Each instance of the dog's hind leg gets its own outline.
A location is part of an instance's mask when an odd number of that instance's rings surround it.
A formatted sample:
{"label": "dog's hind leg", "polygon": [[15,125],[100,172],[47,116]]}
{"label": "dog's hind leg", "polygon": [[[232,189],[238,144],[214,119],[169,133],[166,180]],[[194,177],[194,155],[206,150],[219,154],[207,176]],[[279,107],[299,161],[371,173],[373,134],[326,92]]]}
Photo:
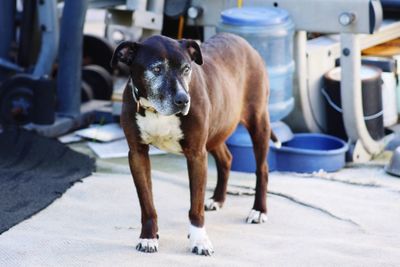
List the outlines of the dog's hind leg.
{"label": "dog's hind leg", "polygon": [[250,213],[246,220],[248,224],[249,223],[260,223],[265,222],[267,218],[266,214],[267,210],[266,198],[268,181],[268,164],[267,166],[266,158],[269,146],[269,142],[271,131],[272,130],[268,127],[269,123],[269,119],[268,114],[266,111],[261,114],[256,114],[251,118],[249,119],[247,127],[251,137],[253,144],[253,148],[256,161],[256,181],[255,198],[253,208]]}
{"label": "dog's hind leg", "polygon": [[225,143],[223,143],[216,148],[210,151],[214,158],[216,163],[217,169],[217,184],[212,197],[206,201],[205,206],[205,210],[217,210],[222,207],[226,197],[227,185],[228,179],[232,161],[232,156]]}

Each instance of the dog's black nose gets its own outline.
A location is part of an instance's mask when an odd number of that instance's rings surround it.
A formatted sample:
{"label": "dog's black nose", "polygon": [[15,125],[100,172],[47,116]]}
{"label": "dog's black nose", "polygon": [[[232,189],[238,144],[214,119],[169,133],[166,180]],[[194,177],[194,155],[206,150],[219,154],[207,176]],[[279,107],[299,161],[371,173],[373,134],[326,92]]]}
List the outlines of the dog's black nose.
{"label": "dog's black nose", "polygon": [[184,106],[188,105],[189,101],[189,97],[186,93],[180,92],[178,92],[175,97],[174,101],[177,106],[180,107],[186,107]]}

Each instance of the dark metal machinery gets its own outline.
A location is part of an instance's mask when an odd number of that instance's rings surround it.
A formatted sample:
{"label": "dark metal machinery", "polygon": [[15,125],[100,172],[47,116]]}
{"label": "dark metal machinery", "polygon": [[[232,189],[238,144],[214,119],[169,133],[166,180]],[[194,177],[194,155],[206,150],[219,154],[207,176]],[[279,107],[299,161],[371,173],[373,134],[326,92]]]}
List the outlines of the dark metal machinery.
{"label": "dark metal machinery", "polygon": [[[7,125],[10,124],[24,124],[28,122],[34,122],[38,124],[50,124],[54,122],[54,82],[48,79],[56,53],[58,39],[54,23],[56,20],[56,5],[54,1],[42,1],[26,0],[22,1],[24,8],[22,12],[16,12],[16,0],[4,0],[0,12],[0,26],[2,38],[0,45],[0,123]],[[40,48],[33,45],[35,20],[40,27],[42,44]],[[37,21],[35,15],[37,11],[39,14]],[[36,64],[31,64],[32,60],[36,60]],[[39,52],[37,54],[34,48],[38,48]],[[19,31],[15,25],[19,25]]]}
{"label": "dark metal machinery", "polygon": [[[48,125],[54,123],[56,102],[55,93],[55,81],[50,77],[57,54],[59,37],[57,10],[57,2],[49,0],[26,0],[18,2],[22,5],[22,11],[17,10],[17,0],[3,0],[0,12],[0,26],[2,37],[0,44],[0,124],[5,125],[20,125],[32,122],[39,125],[44,124]],[[79,1],[80,4],[87,1]]]}
{"label": "dark metal machinery", "polygon": [[[112,92],[112,71],[109,67],[107,57],[111,57],[112,49],[105,39],[98,38],[91,36],[83,36],[83,28],[88,7],[107,8],[125,4],[140,12],[134,13],[135,27],[139,27],[144,23],[147,33],[147,18],[152,21],[150,28],[161,27],[162,15],[156,15],[162,12],[164,0],[85,0],[78,1],[70,0],[66,1],[46,0],[3,0],[0,10],[0,89],[0,126],[15,125],[22,125],[28,128],[32,128],[47,136],[58,136],[89,122],[93,116],[93,112],[81,112],[85,107],[80,103],[93,99],[110,100]],[[62,9],[60,25],[58,15]],[[144,8],[139,10],[139,6]],[[114,17],[118,19],[118,14]]]}
{"label": "dark metal machinery", "polygon": [[[63,7],[53,0],[24,0],[17,4],[17,0],[3,0],[0,10],[0,33],[2,37],[0,45],[0,126],[15,125],[24,125],[24,127],[33,128],[45,135],[52,136],[58,136],[75,128],[87,123],[92,114],[86,113],[81,113],[81,89],[83,37],[83,28],[89,0],[75,1],[65,1]],[[110,99],[112,87],[111,74],[104,70],[92,66],[85,72],[88,80],[85,87],[92,91],[92,86],[95,82],[93,77],[107,81],[107,95],[102,95],[103,99]],[[101,48],[109,54],[112,48],[101,42]],[[62,8],[61,27],[59,27],[58,11]],[[97,39],[88,37],[88,44],[96,43]],[[23,5],[21,10],[17,10],[18,4]],[[84,51],[91,51],[85,47]],[[89,61],[96,61],[91,57]],[[56,78],[53,77],[56,72]]]}

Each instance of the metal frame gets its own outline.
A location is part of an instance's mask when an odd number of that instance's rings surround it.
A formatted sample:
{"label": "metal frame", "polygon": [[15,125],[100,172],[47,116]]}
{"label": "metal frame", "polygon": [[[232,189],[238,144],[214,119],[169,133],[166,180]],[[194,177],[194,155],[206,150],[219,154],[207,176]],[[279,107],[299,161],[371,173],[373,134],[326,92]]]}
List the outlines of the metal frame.
{"label": "metal frame", "polygon": [[[336,33],[340,32],[349,33],[372,33],[379,24],[379,20],[381,20],[381,12],[377,12],[375,21],[371,19],[371,5],[375,6],[379,9],[379,0],[322,0],[248,0],[243,2],[243,6],[259,6],[280,7],[288,10],[296,26],[297,31],[305,31],[327,33]],[[204,11],[202,16],[193,21],[189,21],[189,23],[211,27],[215,27],[220,19],[220,12],[225,9],[231,8],[237,6],[238,0],[192,0],[191,6],[201,7]],[[345,12],[355,14],[356,18],[350,25],[340,25],[338,17]]]}
{"label": "metal frame", "polygon": [[[9,61],[9,53],[12,42],[15,36],[15,26],[14,22],[15,12],[15,0],[3,0],[1,4],[0,13],[0,34],[1,38],[0,45],[0,66],[7,69],[16,70],[20,70],[19,66]],[[0,82],[4,78],[5,74],[1,72],[3,71],[0,67]]]}
{"label": "metal frame", "polygon": [[[360,72],[361,66],[361,52],[359,38],[357,35],[345,33],[341,33],[341,70],[342,74],[341,85],[341,100],[343,112],[343,119],[346,132],[351,141],[355,142],[359,139],[368,153],[374,155],[381,152],[383,148],[383,142],[377,142],[373,140],[368,131],[364,120]],[[346,90],[347,88],[351,88],[351,90]]]}
{"label": "metal frame", "polygon": [[163,20],[164,0],[126,0],[126,6],[110,8],[107,10],[106,21],[106,36],[112,44],[116,42],[112,38],[113,32],[117,31],[121,32],[127,39],[136,41],[143,37],[161,33]]}
{"label": "metal frame", "polygon": [[[341,58],[342,66],[346,65],[353,66],[349,69],[343,69],[343,88],[354,88],[359,85],[354,84],[350,79],[359,80],[353,76],[358,74],[353,72],[354,65],[359,63],[359,56],[361,50],[392,39],[396,38],[400,36],[400,22],[390,21],[384,21],[382,26],[379,31],[372,35],[363,35],[363,34],[347,36],[343,38],[343,35],[333,35],[320,37],[307,42],[303,37],[298,43],[307,45],[305,52],[301,52],[299,57],[296,54],[296,61],[306,60],[306,66],[301,68],[307,71],[302,73],[304,78],[299,81],[306,79],[306,84],[299,83],[296,91],[296,95],[299,99],[296,108],[301,112],[295,112],[290,116],[289,121],[294,124],[298,130],[309,130],[315,132],[322,132],[326,130],[325,119],[325,112],[321,95],[322,81],[322,75],[334,67],[336,59]],[[354,134],[356,127],[353,123],[351,127],[347,126],[346,130],[353,141],[360,139],[363,145],[369,153],[374,154],[378,153],[382,148],[381,142],[378,147],[372,147],[366,148],[371,144],[375,144],[378,142],[368,142],[368,137],[356,138],[356,136],[362,136],[362,130],[357,130],[358,132]],[[351,101],[357,105],[356,100],[354,95],[347,95],[353,90],[342,90],[343,95],[346,99],[345,103]],[[344,116],[344,121],[346,124],[346,119],[351,119],[357,124],[358,116],[352,118],[352,115],[348,115],[346,106]],[[354,57],[343,57],[342,52],[343,48],[351,49],[349,54]],[[303,50],[301,45],[297,44],[297,50]],[[356,40],[347,40],[350,38],[356,38]],[[305,53],[306,57],[302,57]],[[350,109],[354,109],[351,105]]]}
{"label": "metal frame", "polygon": [[[57,54],[59,37],[58,30],[57,5],[56,1],[48,0],[37,1],[37,6],[39,15],[38,17],[40,28],[42,32],[41,37],[41,47],[38,58],[32,73],[35,78],[39,78],[50,74],[52,66]],[[24,68],[8,60],[8,56],[11,43],[14,39],[15,31],[14,21],[15,17],[15,8],[16,0],[8,0],[3,3],[4,7],[0,8],[0,20],[2,40],[0,43],[0,65],[7,69],[18,72],[24,72]]]}
{"label": "metal frame", "polygon": [[39,24],[42,31],[41,44],[41,48],[37,62],[33,71],[33,76],[38,78],[44,76],[49,75],[51,71],[54,61],[56,58],[58,49],[59,33],[58,28],[57,5],[56,1],[48,0],[38,1]]}

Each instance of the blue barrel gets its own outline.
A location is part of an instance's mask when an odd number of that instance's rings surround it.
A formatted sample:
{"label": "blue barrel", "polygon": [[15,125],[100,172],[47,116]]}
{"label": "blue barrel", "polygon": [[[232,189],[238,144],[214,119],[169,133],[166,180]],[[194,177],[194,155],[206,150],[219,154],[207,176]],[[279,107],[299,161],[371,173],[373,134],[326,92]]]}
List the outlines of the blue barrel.
{"label": "blue barrel", "polygon": [[226,10],[221,13],[221,21],[217,28],[217,32],[227,32],[237,34],[245,39],[260,53],[266,64],[269,76],[270,84],[270,90],[269,109],[271,121],[278,121],[287,116],[294,109],[294,100],[292,91],[294,67],[293,50],[294,24],[286,10],[279,8],[249,7],[235,8]]}

